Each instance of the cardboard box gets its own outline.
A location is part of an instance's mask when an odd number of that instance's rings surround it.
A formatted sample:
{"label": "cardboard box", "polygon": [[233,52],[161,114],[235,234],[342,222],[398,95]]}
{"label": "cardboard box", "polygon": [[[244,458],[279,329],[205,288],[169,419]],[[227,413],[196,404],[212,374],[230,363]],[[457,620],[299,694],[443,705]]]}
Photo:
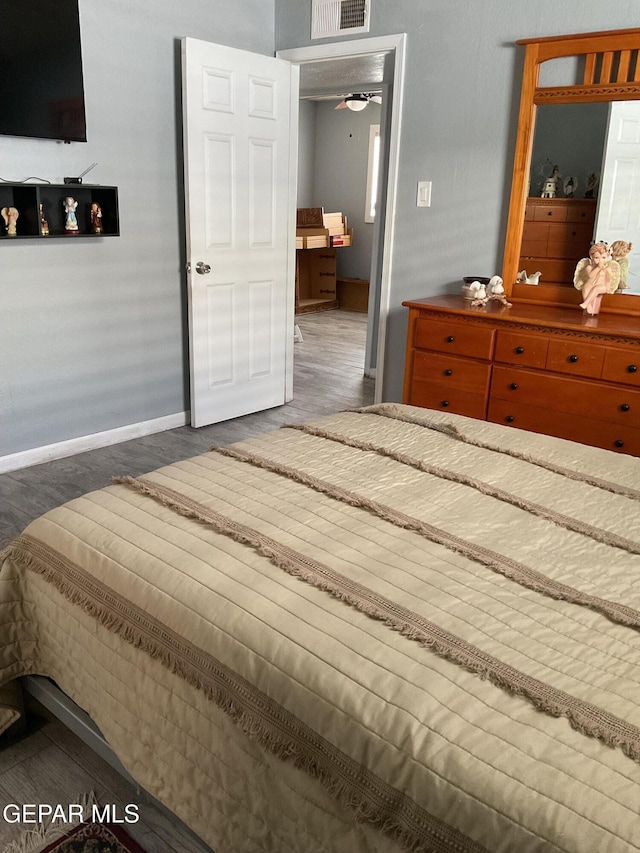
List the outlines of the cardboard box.
{"label": "cardboard box", "polygon": [[330,236],[336,236],[347,233],[347,221],[346,216],[339,212],[334,213],[325,213],[323,216],[323,221],[324,227],[328,229]]}
{"label": "cardboard box", "polygon": [[[298,228],[296,232],[296,248],[301,248],[305,249],[314,248],[323,248],[329,246],[330,236],[328,230],[324,228],[315,228],[307,227],[305,228]],[[299,244],[301,239],[302,245]]]}
{"label": "cardboard box", "polygon": [[328,237],[321,235],[317,235],[313,236],[309,236],[304,238],[304,249],[320,248],[328,247]]}
{"label": "cardboard box", "polygon": [[353,229],[347,229],[346,233],[340,235],[330,236],[330,244],[332,247],[347,246],[351,246],[353,237]]}
{"label": "cardboard box", "polygon": [[313,228],[324,227],[323,218],[324,210],[321,208],[297,208],[297,228]]}

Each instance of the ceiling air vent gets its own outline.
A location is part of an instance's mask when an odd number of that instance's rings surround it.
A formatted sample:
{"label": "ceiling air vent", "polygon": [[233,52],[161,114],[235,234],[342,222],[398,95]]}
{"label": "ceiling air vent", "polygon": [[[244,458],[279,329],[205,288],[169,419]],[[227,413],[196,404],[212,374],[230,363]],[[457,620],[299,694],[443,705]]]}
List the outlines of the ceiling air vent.
{"label": "ceiling air vent", "polygon": [[365,32],[369,31],[369,0],[313,0],[312,7],[312,16],[311,39],[321,38],[339,35]]}

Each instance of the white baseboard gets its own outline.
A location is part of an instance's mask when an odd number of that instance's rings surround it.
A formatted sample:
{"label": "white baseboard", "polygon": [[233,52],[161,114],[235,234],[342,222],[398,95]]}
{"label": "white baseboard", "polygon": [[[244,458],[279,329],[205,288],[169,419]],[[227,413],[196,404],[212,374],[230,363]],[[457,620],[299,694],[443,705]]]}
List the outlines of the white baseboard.
{"label": "white baseboard", "polygon": [[166,416],[60,442],[7,455],[0,457],[0,473],[4,473],[81,453],[186,425],[190,421],[187,411]]}

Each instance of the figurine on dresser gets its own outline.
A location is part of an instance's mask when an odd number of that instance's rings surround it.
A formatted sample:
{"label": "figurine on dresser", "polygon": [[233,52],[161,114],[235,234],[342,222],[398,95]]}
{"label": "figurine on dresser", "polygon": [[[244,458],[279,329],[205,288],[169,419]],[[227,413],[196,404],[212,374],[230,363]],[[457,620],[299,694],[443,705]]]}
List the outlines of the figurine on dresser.
{"label": "figurine on dresser", "polygon": [[557,196],[558,186],[562,180],[562,176],[557,165],[554,165],[550,176],[545,179],[542,190],[541,197],[544,198],[554,198]]}
{"label": "figurine on dresser", "polygon": [[485,283],[476,280],[470,284],[469,289],[472,298],[471,305],[472,307],[485,306],[488,300],[488,297]]}
{"label": "figurine on dresser", "polygon": [[496,274],[490,279],[488,287],[489,291],[489,300],[495,300],[500,302],[504,305],[510,307],[512,303],[507,301],[502,277]]}
{"label": "figurine on dresser", "polygon": [[599,314],[602,296],[616,291],[619,285],[621,272],[618,262],[612,259],[610,247],[605,242],[599,242],[592,245],[589,252],[589,257],[581,259],[576,266],[574,277],[574,287],[580,291],[584,300],[579,304],[590,316]]}
{"label": "figurine on dresser", "polygon": [[629,261],[628,256],[633,247],[632,243],[618,239],[611,244],[611,251],[613,260],[617,261],[620,267],[620,279],[617,290],[622,291],[628,288],[628,279]]}

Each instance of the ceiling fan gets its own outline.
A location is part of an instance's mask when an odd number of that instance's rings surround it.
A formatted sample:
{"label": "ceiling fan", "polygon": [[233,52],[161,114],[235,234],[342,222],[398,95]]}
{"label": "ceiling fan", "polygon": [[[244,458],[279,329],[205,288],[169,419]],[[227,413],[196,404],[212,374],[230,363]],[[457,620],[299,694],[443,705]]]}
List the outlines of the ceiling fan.
{"label": "ceiling fan", "polygon": [[364,109],[370,101],[380,104],[382,101],[382,95],[378,93],[356,93],[345,96],[343,100],[335,107],[336,110],[348,108],[353,111],[360,111]]}

